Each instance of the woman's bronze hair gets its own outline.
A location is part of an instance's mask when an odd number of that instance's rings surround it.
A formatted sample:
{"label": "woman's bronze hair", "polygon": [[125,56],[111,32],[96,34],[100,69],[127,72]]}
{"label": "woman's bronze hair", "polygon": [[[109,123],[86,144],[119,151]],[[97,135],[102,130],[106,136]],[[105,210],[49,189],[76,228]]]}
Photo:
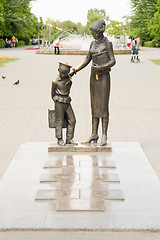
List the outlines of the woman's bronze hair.
{"label": "woman's bronze hair", "polygon": [[105,21],[102,19],[100,19],[98,20],[91,25],[90,30],[93,30],[98,32],[102,32],[102,34],[105,30]]}

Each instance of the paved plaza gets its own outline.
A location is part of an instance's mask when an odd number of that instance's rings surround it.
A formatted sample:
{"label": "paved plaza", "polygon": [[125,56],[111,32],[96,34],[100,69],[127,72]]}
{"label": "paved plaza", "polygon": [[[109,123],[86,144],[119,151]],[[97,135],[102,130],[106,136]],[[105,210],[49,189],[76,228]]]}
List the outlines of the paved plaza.
{"label": "paved plaza", "polygon": [[[20,59],[0,68],[0,75],[6,76],[6,79],[0,79],[0,177],[2,177],[19,147],[24,142],[56,142],[54,131],[48,128],[47,115],[49,109],[53,109],[53,103],[50,96],[51,86],[51,81],[57,77],[58,61],[63,61],[76,66],[83,60],[84,56],[42,55],[35,54],[35,51],[28,51],[23,48],[5,49],[0,50],[0,56],[7,56]],[[156,174],[160,179],[160,163],[159,159],[160,153],[160,100],[159,96],[160,82],[160,66],[154,64],[148,59],[156,59],[160,58],[160,49],[149,49],[145,48],[140,53],[141,63],[130,63],[130,55],[116,55],[117,64],[112,68],[111,77],[110,119],[108,138],[108,142],[139,142],[144,152],[151,164]],[[91,131],[91,117],[90,102],[89,83],[90,65],[73,77],[73,83],[71,91],[72,103],[75,113],[77,121],[75,133],[75,141],[81,142],[87,139]],[[86,239],[112,239],[116,240],[127,239],[159,239],[159,233],[149,233],[113,232],[75,232],[0,232],[0,240],[10,239],[14,240],[25,239]],[[19,79],[21,83],[17,86],[12,84]]]}

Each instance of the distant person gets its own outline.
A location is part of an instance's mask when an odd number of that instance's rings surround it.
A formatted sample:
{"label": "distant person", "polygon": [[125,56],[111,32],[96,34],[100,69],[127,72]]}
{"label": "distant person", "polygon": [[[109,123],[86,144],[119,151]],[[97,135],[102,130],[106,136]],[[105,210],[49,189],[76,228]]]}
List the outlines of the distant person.
{"label": "distant person", "polygon": [[5,47],[9,48],[8,47],[8,38],[6,38],[5,41]]}
{"label": "distant person", "polygon": [[34,38],[32,40],[32,45],[36,45],[36,42]]}
{"label": "distant person", "polygon": [[12,47],[15,47],[15,43],[16,39],[14,35],[13,34],[11,41],[12,39],[11,45],[12,43]]}
{"label": "distant person", "polygon": [[11,40],[9,38],[8,43],[8,47],[12,48],[11,47]]}
{"label": "distant person", "polygon": [[135,62],[139,61],[138,60],[138,53],[140,45],[140,39],[137,38],[137,36],[135,36],[134,39],[131,44],[131,48],[133,56],[134,63]]}
{"label": "distant person", "polygon": [[59,50],[60,40],[58,39],[57,38],[54,42],[54,48],[55,52],[54,50],[55,54],[58,53],[59,55]]}
{"label": "distant person", "polygon": [[9,48],[10,47],[11,49],[11,40],[8,40],[8,38],[6,38],[5,41],[6,46],[5,47]]}
{"label": "distant person", "polygon": [[35,44],[40,46],[41,40],[37,39]]}
{"label": "distant person", "polygon": [[127,40],[127,45],[128,49],[130,49],[131,43],[131,37],[129,36]]}

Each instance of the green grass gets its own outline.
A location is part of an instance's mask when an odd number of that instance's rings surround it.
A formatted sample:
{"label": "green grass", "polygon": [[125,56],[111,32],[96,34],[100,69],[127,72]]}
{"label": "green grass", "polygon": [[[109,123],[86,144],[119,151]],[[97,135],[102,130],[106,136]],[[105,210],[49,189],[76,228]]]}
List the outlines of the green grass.
{"label": "green grass", "polygon": [[160,65],[160,60],[156,60],[148,59],[157,65]]}
{"label": "green grass", "polygon": [[2,60],[0,58],[0,67],[3,67],[6,63],[13,62],[19,59],[20,58],[12,58],[8,59]]}

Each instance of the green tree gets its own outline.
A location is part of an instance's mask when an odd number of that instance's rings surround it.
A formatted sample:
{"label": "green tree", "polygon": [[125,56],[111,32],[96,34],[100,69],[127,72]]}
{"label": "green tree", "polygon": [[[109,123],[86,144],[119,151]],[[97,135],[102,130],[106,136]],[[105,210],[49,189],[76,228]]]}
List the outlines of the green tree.
{"label": "green tree", "polygon": [[81,34],[83,35],[85,31],[85,27],[79,22],[77,24],[78,34],[82,35]]}
{"label": "green tree", "polygon": [[19,38],[27,36],[30,36],[37,26],[37,18],[31,12],[30,4],[31,0],[1,0],[0,9],[1,10],[0,15],[0,21],[3,22],[3,27],[1,35],[6,36],[10,36],[14,35]]}
{"label": "green tree", "polygon": [[151,20],[151,26],[150,24],[149,28],[151,34],[151,37],[157,41],[157,42],[160,41],[160,0],[157,0],[156,9],[157,10],[154,15],[152,19]]}
{"label": "green tree", "polygon": [[151,39],[150,30],[151,19],[152,19],[156,11],[156,6],[157,0],[130,0],[131,4],[132,11],[133,13],[131,27],[132,25],[132,34],[136,35],[139,37],[143,39],[149,40]]}
{"label": "green tree", "polygon": [[60,27],[65,31],[70,30],[72,32],[77,34],[78,32],[78,30],[77,25],[73,22],[69,20],[63,22],[61,22]]}
{"label": "green tree", "polygon": [[94,22],[98,20],[98,19],[102,19],[109,20],[109,18],[110,17],[106,16],[106,13],[104,9],[101,9],[99,10],[95,8],[91,9],[88,10],[87,19],[87,23],[85,27],[85,32],[90,35],[91,34],[90,27],[93,23]]}
{"label": "green tree", "polygon": [[[119,26],[120,22],[112,20],[111,19],[108,25],[107,23],[106,30],[108,33],[109,34],[117,35],[118,32],[119,34],[119,29],[120,27]],[[122,32],[122,25],[121,27],[121,34]],[[118,24],[118,28],[117,26]]]}
{"label": "green tree", "polygon": [[0,36],[4,36],[3,35],[5,29],[5,25],[4,12],[4,6],[5,0],[1,0],[0,5],[0,27],[1,25],[0,30]]}

